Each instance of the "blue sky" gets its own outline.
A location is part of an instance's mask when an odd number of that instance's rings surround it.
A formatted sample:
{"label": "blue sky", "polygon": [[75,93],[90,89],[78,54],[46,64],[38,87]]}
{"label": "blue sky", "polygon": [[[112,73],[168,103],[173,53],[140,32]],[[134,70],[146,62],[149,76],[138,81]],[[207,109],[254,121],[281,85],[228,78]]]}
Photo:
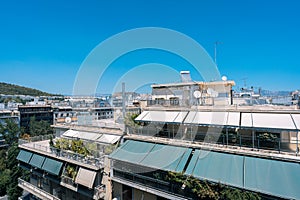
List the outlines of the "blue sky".
{"label": "blue sky", "polygon": [[[18,1],[1,1],[0,8],[0,81],[12,83],[35,88],[49,92],[67,94],[71,94],[76,76],[81,64],[89,53],[102,41],[120,32],[139,27],[162,27],[175,30],[187,35],[202,45],[210,55],[214,56],[214,44],[216,40],[222,42],[218,47],[218,67],[221,74],[236,81],[237,85],[242,87],[245,79],[247,86],[253,86],[271,90],[294,90],[300,88],[300,37],[300,3],[296,0],[243,0],[207,0],[181,1],[177,0],[127,1],[116,0],[106,1],[99,0],[79,1],[38,0]],[[189,68],[188,64],[175,56],[171,56],[164,52],[152,51],[144,51],[143,53],[137,52],[123,57],[112,65],[112,74],[117,73],[116,66],[129,69],[135,63],[141,64],[154,62],[166,64],[175,69],[182,70]],[[107,84],[115,84],[114,80],[107,79]],[[165,73],[166,82],[170,80]],[[200,78],[191,74],[195,80]]]}

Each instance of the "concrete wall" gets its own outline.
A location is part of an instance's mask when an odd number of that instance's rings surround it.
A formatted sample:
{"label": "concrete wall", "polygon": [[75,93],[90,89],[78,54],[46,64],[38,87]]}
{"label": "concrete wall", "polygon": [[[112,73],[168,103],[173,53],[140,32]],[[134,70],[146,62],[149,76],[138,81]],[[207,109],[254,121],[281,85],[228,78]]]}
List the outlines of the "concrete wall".
{"label": "concrete wall", "polygon": [[[145,192],[134,188],[132,188],[133,193],[132,198],[134,200],[157,200],[157,199],[156,195]],[[115,182],[113,182],[113,199],[115,198],[119,200],[123,200],[122,197],[122,188],[123,188],[122,184]]]}

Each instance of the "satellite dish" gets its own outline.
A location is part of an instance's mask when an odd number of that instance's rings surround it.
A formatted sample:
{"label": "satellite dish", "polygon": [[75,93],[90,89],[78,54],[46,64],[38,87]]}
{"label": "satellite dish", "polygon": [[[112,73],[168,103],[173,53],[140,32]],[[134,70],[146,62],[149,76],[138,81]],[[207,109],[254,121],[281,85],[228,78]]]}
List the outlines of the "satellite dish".
{"label": "satellite dish", "polygon": [[65,119],[65,123],[69,124],[70,122],[71,124],[72,119],[70,117],[66,117]]}
{"label": "satellite dish", "polygon": [[201,96],[201,92],[197,90],[196,91],[195,90],[193,94],[195,98],[200,98]]}
{"label": "satellite dish", "polygon": [[222,81],[227,81],[227,77],[226,76],[222,76],[221,80],[222,78]]}

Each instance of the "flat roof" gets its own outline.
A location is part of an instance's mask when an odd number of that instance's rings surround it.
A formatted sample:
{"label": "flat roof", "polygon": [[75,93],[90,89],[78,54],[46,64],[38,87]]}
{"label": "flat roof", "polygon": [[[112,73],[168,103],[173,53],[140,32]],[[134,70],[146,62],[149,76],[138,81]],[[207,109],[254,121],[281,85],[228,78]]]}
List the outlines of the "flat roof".
{"label": "flat roof", "polygon": [[18,108],[28,108],[35,107],[33,108],[40,107],[48,107],[46,108],[50,107],[50,108],[53,106],[49,105],[39,105],[35,104],[37,105],[19,105]]}
{"label": "flat roof", "polygon": [[[97,133],[102,133],[114,135],[122,135],[123,133],[123,132],[120,127],[111,125],[111,126],[105,122],[101,122],[101,124],[99,124],[99,126],[87,126],[70,124],[70,125],[65,124],[61,124],[51,125],[51,127],[58,129],[62,129],[79,131]],[[101,127],[100,125],[104,124]]]}
{"label": "flat roof", "polygon": [[208,86],[217,85],[233,85],[231,86],[235,85],[235,82],[233,81],[217,81],[209,82],[197,81],[194,81],[190,82],[183,82],[175,83],[159,84],[155,84],[151,85],[152,88],[167,87],[176,87],[181,86],[198,85],[210,85]]}

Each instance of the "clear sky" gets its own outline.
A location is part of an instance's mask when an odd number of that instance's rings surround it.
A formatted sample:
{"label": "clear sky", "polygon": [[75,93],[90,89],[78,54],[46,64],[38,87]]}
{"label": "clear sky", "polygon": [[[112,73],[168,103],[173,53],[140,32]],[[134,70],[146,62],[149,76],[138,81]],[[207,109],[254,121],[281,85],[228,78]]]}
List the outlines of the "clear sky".
{"label": "clear sky", "polygon": [[[139,0],[134,1],[112,0],[70,0],[66,1],[58,0],[32,0],[22,1],[24,0],[0,1],[0,82],[7,82],[35,88],[48,92],[66,94],[71,94],[75,78],[81,64],[89,53],[102,41],[120,32],[130,29],[142,27],[162,27],[176,30],[189,36],[201,44],[213,58],[214,52],[214,44],[216,40],[222,42],[218,46],[218,65],[220,73],[236,81],[237,85],[242,87],[245,81],[247,85],[273,90],[291,90],[300,89],[300,1],[294,0],[198,0],[191,1],[167,0],[153,0],[149,1]],[[139,59],[139,64],[155,62],[170,65],[175,68],[182,70],[186,67],[184,61],[179,61],[166,53],[146,51],[141,57],[139,52],[134,55],[128,55],[127,59],[122,58],[117,62],[120,66],[129,68],[134,61]],[[166,73],[166,82],[169,80]]]}

